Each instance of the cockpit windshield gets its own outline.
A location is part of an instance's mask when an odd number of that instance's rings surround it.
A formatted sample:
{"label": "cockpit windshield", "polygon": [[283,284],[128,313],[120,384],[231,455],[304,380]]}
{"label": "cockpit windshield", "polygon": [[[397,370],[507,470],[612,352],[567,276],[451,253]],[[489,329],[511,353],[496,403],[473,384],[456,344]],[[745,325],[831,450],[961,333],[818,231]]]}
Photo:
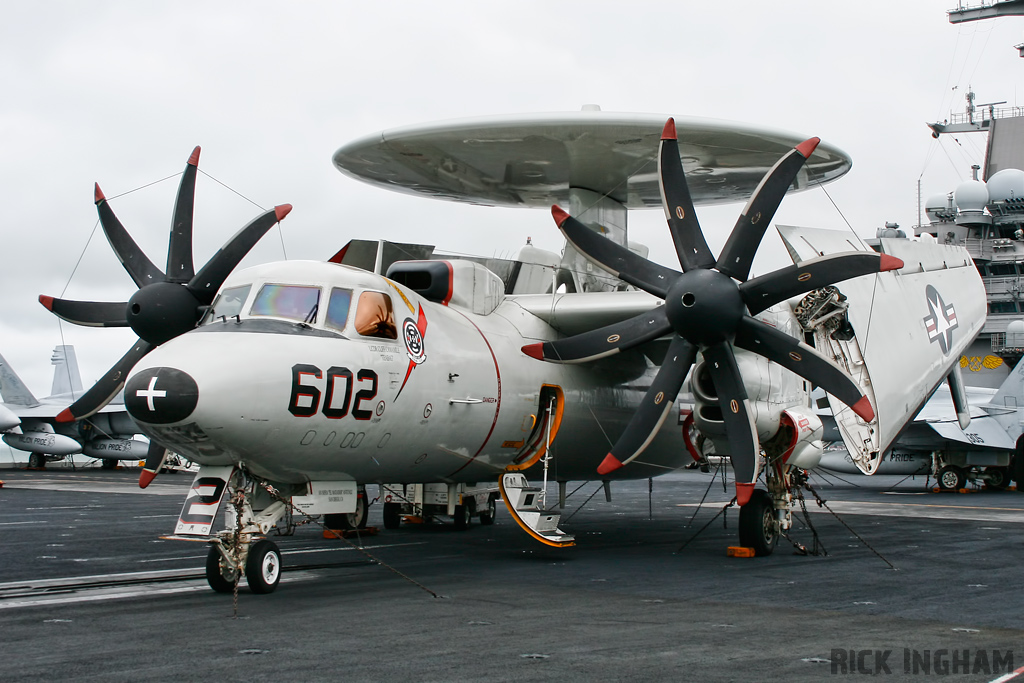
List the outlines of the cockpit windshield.
{"label": "cockpit windshield", "polygon": [[239,315],[253,285],[248,284],[222,290],[205,316],[203,324],[235,317]]}
{"label": "cockpit windshield", "polygon": [[250,314],[254,316],[266,316],[290,319],[309,324],[315,323],[319,307],[320,295],[320,288],[312,286],[286,285],[278,284],[264,284],[254,299]]}
{"label": "cockpit windshield", "polygon": [[350,290],[337,288],[332,288],[330,295],[325,323],[327,327],[340,331],[343,331],[346,325],[351,303],[352,294]]}
{"label": "cockpit windshield", "polygon": [[363,336],[391,339],[397,339],[397,334],[391,298],[382,292],[364,291],[360,295],[355,318],[355,326],[357,333]]}

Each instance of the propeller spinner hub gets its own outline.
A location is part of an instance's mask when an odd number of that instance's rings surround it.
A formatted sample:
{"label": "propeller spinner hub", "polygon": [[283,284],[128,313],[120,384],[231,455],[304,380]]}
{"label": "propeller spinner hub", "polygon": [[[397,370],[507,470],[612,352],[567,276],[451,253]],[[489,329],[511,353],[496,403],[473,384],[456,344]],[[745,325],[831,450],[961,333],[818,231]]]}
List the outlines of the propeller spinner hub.
{"label": "propeller spinner hub", "polygon": [[699,346],[708,346],[734,337],[740,320],[745,313],[745,307],[736,284],[732,278],[717,271],[708,269],[695,269],[681,275],[669,290],[666,298],[665,311],[672,326],[682,337]]}
{"label": "propeller spinner hub", "polygon": [[158,282],[146,286],[138,290],[128,301],[126,316],[129,325],[140,338],[152,344],[159,345],[194,328],[199,317],[199,308],[201,304],[183,285],[167,282]]}

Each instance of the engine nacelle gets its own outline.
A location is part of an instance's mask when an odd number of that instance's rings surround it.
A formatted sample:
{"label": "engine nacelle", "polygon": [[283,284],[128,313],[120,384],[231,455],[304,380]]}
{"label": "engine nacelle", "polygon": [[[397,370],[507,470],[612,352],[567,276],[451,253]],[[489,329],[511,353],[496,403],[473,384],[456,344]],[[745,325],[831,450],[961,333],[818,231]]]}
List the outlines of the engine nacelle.
{"label": "engine nacelle", "polygon": [[150,444],[136,439],[113,439],[101,438],[88,441],[82,446],[82,453],[89,457],[104,459],[127,460],[138,460],[145,459]]}
{"label": "engine nacelle", "polygon": [[30,431],[19,434],[11,433],[3,433],[2,440],[14,449],[33,453],[49,455],[64,456],[76,454],[82,451],[82,445],[74,439],[64,435],[39,431]]}

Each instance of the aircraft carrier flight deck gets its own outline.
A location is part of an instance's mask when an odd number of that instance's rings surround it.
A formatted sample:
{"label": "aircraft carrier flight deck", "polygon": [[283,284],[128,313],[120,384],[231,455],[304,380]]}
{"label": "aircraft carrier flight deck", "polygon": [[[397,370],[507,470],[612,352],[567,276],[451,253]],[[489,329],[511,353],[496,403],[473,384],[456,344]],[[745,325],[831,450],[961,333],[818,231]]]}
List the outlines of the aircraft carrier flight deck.
{"label": "aircraft carrier flight deck", "polygon": [[346,541],[324,538],[320,526],[302,523],[289,535],[270,535],[282,550],[285,569],[280,587],[271,595],[254,595],[242,580],[237,596],[213,593],[204,578],[205,544],[160,539],[171,532],[193,475],[164,473],[144,492],[137,487],[138,470],[77,469],[52,466],[46,471],[0,470],[4,552],[0,557],[0,626],[4,634],[2,680],[374,680],[460,681],[491,680],[825,680],[833,675],[873,673],[916,678],[943,675],[966,681],[992,680],[1024,665],[1024,613],[1020,611],[1024,495],[1011,491],[931,493],[922,478],[812,476],[824,506],[806,491],[809,526],[803,518],[768,558],[726,557],[727,547],[736,545],[736,509],[721,512],[731,495],[712,474],[688,470],[652,480],[614,483],[609,503],[599,482],[586,483],[568,498],[561,525],[577,536],[573,548],[547,548],[524,535],[500,504],[495,524],[457,531],[449,524],[404,524],[398,530],[383,530],[380,504],[371,506],[369,523],[381,532]]}

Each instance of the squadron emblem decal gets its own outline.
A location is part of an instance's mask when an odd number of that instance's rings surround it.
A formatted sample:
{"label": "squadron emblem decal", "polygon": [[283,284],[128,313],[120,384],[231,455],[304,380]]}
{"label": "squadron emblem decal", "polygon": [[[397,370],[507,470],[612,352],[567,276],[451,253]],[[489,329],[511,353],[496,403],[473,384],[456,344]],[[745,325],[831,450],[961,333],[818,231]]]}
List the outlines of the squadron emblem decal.
{"label": "squadron emblem decal", "polygon": [[427,326],[427,322],[422,307],[420,307],[416,322],[411,318],[406,318],[402,327],[403,338],[409,358],[409,363],[405,377],[394,399],[397,400],[408,381],[415,367],[425,362],[426,358],[424,338]]}
{"label": "squadron emblem decal", "polygon": [[953,331],[959,326],[953,304],[946,304],[939,293],[931,284],[926,289],[926,296],[930,314],[923,319],[931,343],[937,342],[944,355],[948,355],[952,347]]}

